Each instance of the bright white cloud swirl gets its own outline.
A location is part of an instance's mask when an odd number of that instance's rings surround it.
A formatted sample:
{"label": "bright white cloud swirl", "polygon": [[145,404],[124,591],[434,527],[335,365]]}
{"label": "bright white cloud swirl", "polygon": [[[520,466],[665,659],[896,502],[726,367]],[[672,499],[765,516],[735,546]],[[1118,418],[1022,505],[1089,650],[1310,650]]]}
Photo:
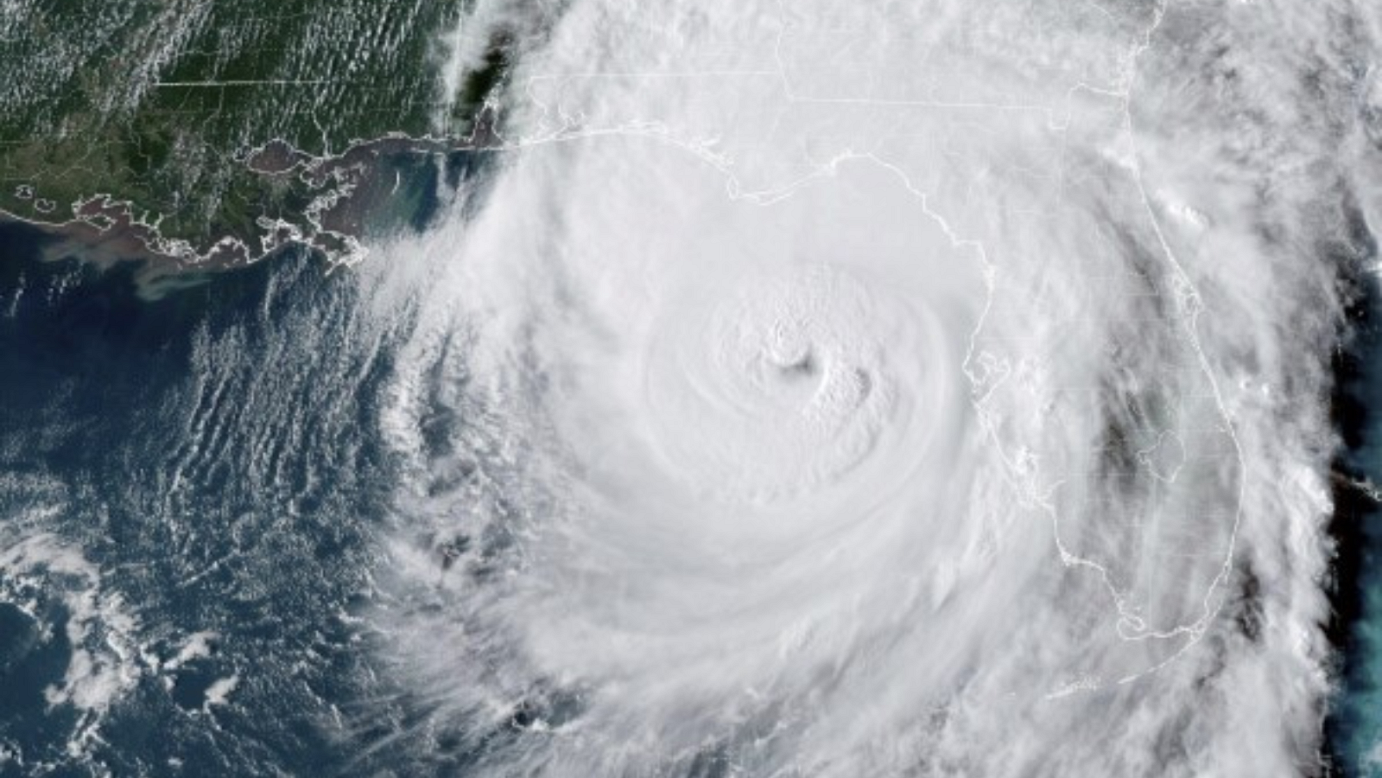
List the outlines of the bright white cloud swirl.
{"label": "bright white cloud swirl", "polygon": [[417,329],[400,359],[387,432],[412,474],[400,490],[382,623],[391,655],[429,709],[427,731],[465,743],[467,774],[517,776],[1288,775],[1315,760],[1323,675],[1321,521],[1328,508],[1324,360],[1337,313],[1336,268],[1307,254],[1335,239],[1329,186],[1352,186],[1328,153],[1360,142],[1347,123],[1313,123],[1302,115],[1337,100],[1330,84],[1303,94],[1293,58],[1325,50],[1329,15],[1299,12],[1288,36],[1273,4],[1135,10],[1089,3],[624,3],[579,1],[514,78],[516,101],[493,180],[440,229],[362,270],[386,319],[405,309]]}

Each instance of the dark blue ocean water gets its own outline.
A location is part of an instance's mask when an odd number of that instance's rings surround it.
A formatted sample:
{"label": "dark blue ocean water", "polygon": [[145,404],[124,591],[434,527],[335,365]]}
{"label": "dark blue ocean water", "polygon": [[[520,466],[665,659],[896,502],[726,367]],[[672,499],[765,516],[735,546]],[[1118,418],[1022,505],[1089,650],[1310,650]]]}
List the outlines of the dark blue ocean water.
{"label": "dark blue ocean water", "polygon": [[[1335,483],[1335,515],[1330,528],[1336,548],[1334,571],[1334,622],[1331,626],[1331,639],[1339,649],[1333,669],[1340,683],[1326,727],[1341,775],[1371,778],[1382,775],[1382,509],[1375,494]],[[1337,466],[1337,479],[1382,485],[1382,344],[1382,298],[1375,277],[1363,278],[1364,293],[1351,312],[1345,345],[1335,357],[1336,375],[1339,381],[1334,404],[1335,420],[1344,448]],[[1376,256],[1368,239],[1369,255]]]}
{"label": "dark blue ocean water", "polygon": [[[0,774],[27,774],[49,764],[53,775],[85,775],[109,769],[118,775],[328,774],[369,772],[395,758],[386,747],[371,756],[362,747],[387,735],[408,712],[388,702],[394,691],[374,680],[367,644],[350,615],[367,597],[370,528],[388,509],[391,464],[375,441],[381,386],[390,369],[388,339],[356,327],[356,287],[348,273],[325,274],[318,262],[292,252],[149,302],[138,299],[132,266],[102,272],[73,260],[40,262],[40,236],[21,225],[0,227],[0,474],[0,548],[37,537],[77,553],[100,572],[98,582],[32,565],[38,587],[70,591],[71,597],[37,595],[36,602],[0,602],[0,750]],[[129,632],[141,655],[121,664],[137,677],[103,712],[45,701],[45,688],[60,686],[74,650],[65,630],[82,595],[100,604],[115,603],[137,623]],[[163,668],[195,632],[216,632],[211,653],[171,669]],[[205,706],[208,686],[231,676],[239,680],[224,705]],[[99,713],[99,740],[73,741],[85,722]],[[95,656],[114,656],[95,633]]]}
{"label": "dark blue ocean water", "polygon": [[[358,616],[370,607],[381,558],[375,534],[390,520],[399,466],[379,436],[396,349],[410,334],[406,315],[387,327],[364,319],[361,284],[351,271],[330,272],[304,253],[287,252],[246,269],[210,276],[151,301],[140,297],[133,264],[103,271],[74,259],[42,260],[43,237],[28,227],[4,224],[0,229],[0,551],[40,539],[40,548],[65,550],[93,571],[87,578],[55,563],[35,562],[17,571],[0,568],[0,775],[463,775],[467,753],[443,733],[418,740],[428,710],[392,684],[373,647],[380,638]],[[1382,739],[1382,528],[1365,501],[1349,521],[1356,564],[1338,587],[1354,596],[1356,622],[1341,628],[1349,650],[1337,665],[1345,682],[1328,729],[1340,761],[1367,776],[1366,757]],[[81,649],[128,676],[123,686],[96,705],[50,701]],[[438,213],[438,178],[454,187],[461,174],[456,166],[419,165],[393,219],[420,230]],[[1354,438],[1353,467],[1382,481],[1382,424]],[[1382,408],[1382,376],[1363,371],[1351,388],[1367,404]],[[171,662],[200,633],[214,633],[209,654]],[[83,603],[95,603],[81,646],[68,635]],[[212,685],[233,678],[236,683],[222,704],[208,704]]]}

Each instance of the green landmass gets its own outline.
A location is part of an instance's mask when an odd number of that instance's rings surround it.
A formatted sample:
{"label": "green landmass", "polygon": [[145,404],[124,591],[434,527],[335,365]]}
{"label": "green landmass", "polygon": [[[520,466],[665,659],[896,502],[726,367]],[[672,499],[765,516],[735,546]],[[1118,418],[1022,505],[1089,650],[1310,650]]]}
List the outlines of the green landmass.
{"label": "green landmass", "polygon": [[500,84],[508,66],[509,32],[496,32],[488,56],[461,81],[458,94],[446,94],[441,65],[447,54],[442,38],[468,10],[464,0],[10,0],[0,18],[0,172],[0,210],[28,220],[57,224],[74,219],[73,204],[101,194],[128,206],[130,216],[191,253],[200,254],[226,236],[257,247],[265,220],[311,233],[313,203],[342,185],[341,176],[305,176],[302,169],[255,170],[245,161],[271,141],[281,140],[298,153],[294,159],[328,158],[382,137],[457,139],[469,137],[483,102]]}

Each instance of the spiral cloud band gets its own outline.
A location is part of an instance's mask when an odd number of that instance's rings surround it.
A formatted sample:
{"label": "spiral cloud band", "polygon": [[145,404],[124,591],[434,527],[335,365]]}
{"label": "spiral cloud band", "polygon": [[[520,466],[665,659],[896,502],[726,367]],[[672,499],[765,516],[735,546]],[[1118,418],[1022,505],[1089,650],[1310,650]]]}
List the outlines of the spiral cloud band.
{"label": "spiral cloud band", "polygon": [[462,740],[477,775],[986,775],[1289,775],[1317,758],[1324,675],[1324,517],[1329,509],[1325,345],[1341,312],[1336,266],[1303,256],[1339,240],[1340,212],[1372,202],[1339,159],[1361,142],[1352,130],[1305,115],[1338,99],[1330,83],[1303,97],[1293,67],[1328,55],[1330,14],[1276,4],[820,3],[631,4],[574,2],[512,78],[516,98],[487,182],[456,192],[455,218],[361,269],[382,318],[412,320],[384,430],[412,473],[397,496],[388,604],[371,617],[387,627],[389,653],[427,706],[429,736]]}

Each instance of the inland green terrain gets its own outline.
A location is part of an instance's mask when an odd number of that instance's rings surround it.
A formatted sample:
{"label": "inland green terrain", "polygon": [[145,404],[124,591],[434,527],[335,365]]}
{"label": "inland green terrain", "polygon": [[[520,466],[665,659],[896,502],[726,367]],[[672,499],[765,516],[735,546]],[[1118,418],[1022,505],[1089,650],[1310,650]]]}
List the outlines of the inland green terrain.
{"label": "inland green terrain", "polygon": [[429,152],[472,145],[482,107],[507,74],[510,30],[480,30],[484,43],[470,65],[455,56],[458,29],[475,36],[467,0],[8,0],[0,9],[0,177],[0,214],[100,239],[123,235],[122,250],[205,265],[252,260],[288,240],[314,246],[333,256],[350,256],[357,246],[343,202],[368,179],[371,158],[388,151]]}

